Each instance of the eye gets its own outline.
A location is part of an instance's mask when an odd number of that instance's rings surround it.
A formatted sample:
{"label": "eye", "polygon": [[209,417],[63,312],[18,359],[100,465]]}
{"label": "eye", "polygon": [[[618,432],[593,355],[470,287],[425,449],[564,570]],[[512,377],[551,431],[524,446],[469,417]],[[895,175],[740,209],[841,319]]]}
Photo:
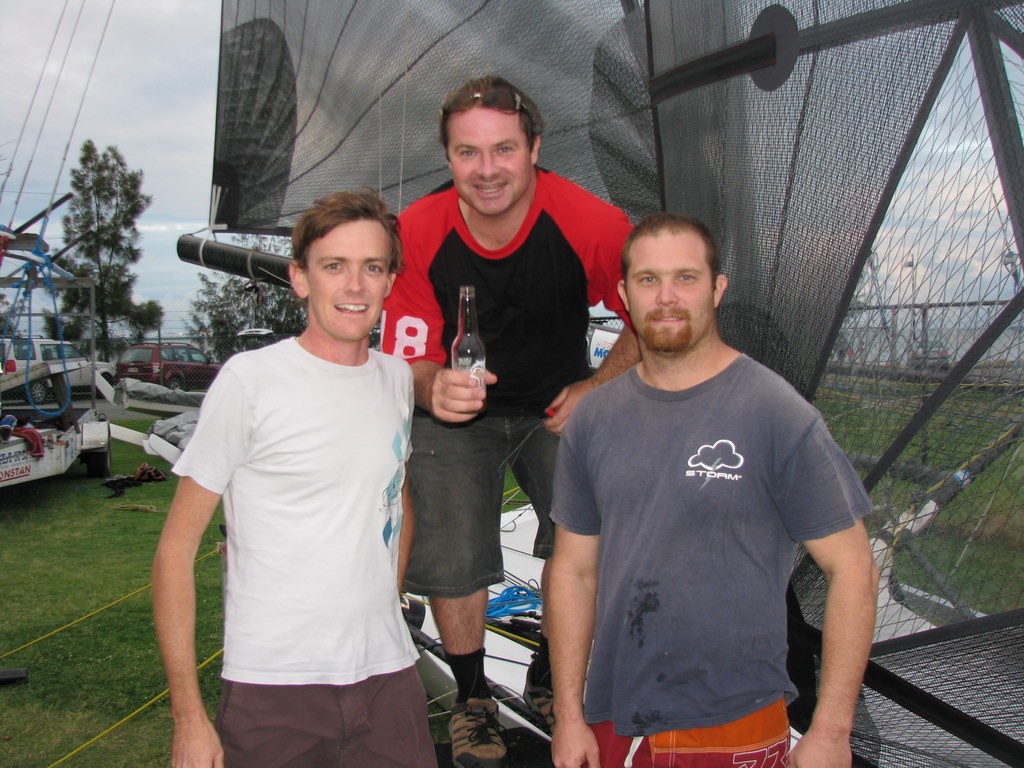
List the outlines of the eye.
{"label": "eye", "polygon": [[383,268],[382,265],[374,263],[367,266],[368,271],[375,274],[379,274],[383,272]]}

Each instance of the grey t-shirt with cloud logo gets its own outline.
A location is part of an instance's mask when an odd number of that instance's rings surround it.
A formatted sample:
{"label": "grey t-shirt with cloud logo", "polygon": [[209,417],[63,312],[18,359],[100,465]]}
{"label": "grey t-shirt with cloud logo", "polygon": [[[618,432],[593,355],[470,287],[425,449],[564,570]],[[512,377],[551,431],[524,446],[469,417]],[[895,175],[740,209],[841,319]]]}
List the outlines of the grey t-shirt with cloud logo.
{"label": "grey t-shirt with cloud logo", "polygon": [[719,375],[681,393],[655,389],[642,382],[635,368],[589,394],[571,415],[559,448],[552,519],[571,533],[601,536],[597,620],[585,701],[588,722],[614,721],[617,733],[632,736],[729,723],[796,691],[786,672],[786,587],[800,541],[820,538],[847,528],[872,508],[856,471],[831,436],[819,413],[778,375],[742,354]]}

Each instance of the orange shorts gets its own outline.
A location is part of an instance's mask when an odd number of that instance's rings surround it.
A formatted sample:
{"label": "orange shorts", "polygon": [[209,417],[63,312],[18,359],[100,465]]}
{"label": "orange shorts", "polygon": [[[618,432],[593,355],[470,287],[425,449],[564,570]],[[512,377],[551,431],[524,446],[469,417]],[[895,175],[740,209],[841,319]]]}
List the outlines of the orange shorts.
{"label": "orange shorts", "polygon": [[[632,768],[784,768],[788,765],[789,747],[789,724],[784,700],[780,700],[738,720],[718,726],[661,732],[642,738],[632,757]],[[613,725],[609,720],[591,725],[599,744],[602,768],[622,768],[634,744],[635,738],[615,734]]]}

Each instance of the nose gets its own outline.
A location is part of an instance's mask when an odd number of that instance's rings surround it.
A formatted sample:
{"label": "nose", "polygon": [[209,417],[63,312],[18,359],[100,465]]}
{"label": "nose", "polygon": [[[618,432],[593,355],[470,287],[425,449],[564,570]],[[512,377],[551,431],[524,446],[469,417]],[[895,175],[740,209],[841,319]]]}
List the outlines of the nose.
{"label": "nose", "polygon": [[366,286],[367,276],[362,269],[356,269],[354,270],[349,270],[344,281],[343,288],[345,292],[353,294],[358,294],[362,292]]}
{"label": "nose", "polygon": [[669,305],[675,303],[677,299],[672,280],[662,280],[659,284],[656,300],[659,305]]}
{"label": "nose", "polygon": [[496,172],[498,167],[493,155],[488,152],[480,152],[480,161],[478,167],[478,171],[480,175],[488,177],[492,175]]}

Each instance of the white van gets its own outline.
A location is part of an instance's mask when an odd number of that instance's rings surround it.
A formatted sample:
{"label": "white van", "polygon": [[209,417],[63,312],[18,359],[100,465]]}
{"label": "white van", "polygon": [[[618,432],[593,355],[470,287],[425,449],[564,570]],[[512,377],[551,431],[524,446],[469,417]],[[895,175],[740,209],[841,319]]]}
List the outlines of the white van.
{"label": "white van", "polygon": [[[70,342],[60,342],[56,340],[33,337],[32,339],[24,338],[4,339],[2,351],[3,371],[8,373],[13,372],[24,373],[25,366],[41,362],[49,364],[52,371],[59,372],[66,363],[71,391],[84,391],[89,392],[93,384],[93,368],[88,357]],[[54,398],[48,378],[34,379],[30,384],[32,399],[37,403],[49,402]],[[95,362],[95,371],[109,382],[113,384],[115,367],[111,362]]]}

